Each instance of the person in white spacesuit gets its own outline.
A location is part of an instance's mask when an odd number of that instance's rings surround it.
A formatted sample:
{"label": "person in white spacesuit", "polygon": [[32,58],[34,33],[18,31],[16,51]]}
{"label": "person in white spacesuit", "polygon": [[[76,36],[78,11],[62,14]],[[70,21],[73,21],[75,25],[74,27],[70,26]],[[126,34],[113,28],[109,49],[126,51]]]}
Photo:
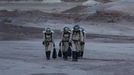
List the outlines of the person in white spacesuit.
{"label": "person in white spacesuit", "polygon": [[50,58],[50,56],[54,46],[53,33],[54,33],[50,28],[46,28],[45,32],[44,30],[43,33],[43,37],[44,39],[43,44],[45,47],[46,59],[49,60]]}

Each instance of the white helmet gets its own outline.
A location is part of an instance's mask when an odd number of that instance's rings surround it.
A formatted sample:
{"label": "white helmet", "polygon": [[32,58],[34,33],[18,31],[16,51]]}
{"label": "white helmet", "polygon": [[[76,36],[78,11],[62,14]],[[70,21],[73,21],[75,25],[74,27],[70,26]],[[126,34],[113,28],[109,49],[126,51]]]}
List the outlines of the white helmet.
{"label": "white helmet", "polygon": [[73,28],[74,31],[79,31],[80,30],[80,26],[79,25],[75,25]]}
{"label": "white helmet", "polygon": [[64,27],[63,30],[65,32],[69,32],[70,30],[70,28],[68,27]]}
{"label": "white helmet", "polygon": [[47,33],[51,32],[51,28],[46,28],[46,32],[49,32]]}

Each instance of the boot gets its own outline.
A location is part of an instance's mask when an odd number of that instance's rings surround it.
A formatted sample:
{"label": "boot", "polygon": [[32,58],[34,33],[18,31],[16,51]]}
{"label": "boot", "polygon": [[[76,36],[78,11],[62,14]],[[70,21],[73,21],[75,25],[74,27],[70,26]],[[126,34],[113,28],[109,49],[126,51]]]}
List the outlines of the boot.
{"label": "boot", "polygon": [[63,52],[63,59],[66,60],[68,59],[68,52]]}
{"label": "boot", "polygon": [[80,58],[81,56],[81,52],[79,52],[81,51],[77,52],[77,57]]}
{"label": "boot", "polygon": [[80,55],[82,59],[84,53],[85,52],[81,51],[81,55]]}
{"label": "boot", "polygon": [[74,51],[72,53],[72,61],[78,61],[77,58],[77,53],[78,52]]}
{"label": "boot", "polygon": [[72,53],[72,50],[70,46],[68,49],[68,57],[71,57]]}
{"label": "boot", "polygon": [[46,51],[46,59],[49,60],[50,60],[50,57],[51,51]]}
{"label": "boot", "polygon": [[62,57],[62,52],[59,48],[58,57]]}

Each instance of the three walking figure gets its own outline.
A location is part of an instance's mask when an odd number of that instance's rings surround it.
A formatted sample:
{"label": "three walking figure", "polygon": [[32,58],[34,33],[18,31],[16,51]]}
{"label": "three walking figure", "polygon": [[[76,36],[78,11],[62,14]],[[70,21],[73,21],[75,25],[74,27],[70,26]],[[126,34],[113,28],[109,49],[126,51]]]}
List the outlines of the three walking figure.
{"label": "three walking figure", "polygon": [[[59,57],[63,57],[64,60],[68,60],[68,56],[70,59],[72,56],[72,61],[78,61],[78,58],[82,58],[84,53],[85,39],[86,36],[84,35],[86,35],[84,29],[78,25],[75,25],[72,30],[68,27],[64,27],[62,33],[61,40],[59,44],[59,50],[58,55]],[[52,57],[55,59],[57,56],[57,54],[56,50],[53,36],[54,32],[53,33],[52,29],[48,28],[47,27],[45,31],[43,31],[44,38],[43,45],[45,46],[46,58],[48,61],[50,58],[52,52]]]}

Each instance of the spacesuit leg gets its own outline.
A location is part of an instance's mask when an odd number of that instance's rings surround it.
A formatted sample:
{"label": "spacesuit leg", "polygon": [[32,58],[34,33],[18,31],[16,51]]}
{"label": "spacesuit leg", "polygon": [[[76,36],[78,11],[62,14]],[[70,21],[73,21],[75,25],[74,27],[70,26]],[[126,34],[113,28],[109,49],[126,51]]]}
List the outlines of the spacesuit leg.
{"label": "spacesuit leg", "polygon": [[63,55],[63,59],[66,60],[68,59],[68,49],[69,45],[68,42],[63,42],[62,46],[63,44],[62,49]]}
{"label": "spacesuit leg", "polygon": [[46,59],[49,60],[50,60],[50,58],[52,47],[53,46],[52,42],[47,42],[45,45],[46,55]]}
{"label": "spacesuit leg", "polygon": [[79,61],[77,59],[79,58],[76,56],[78,56],[77,52],[78,54],[78,50],[77,41],[73,41],[73,46],[72,57],[72,61]]}
{"label": "spacesuit leg", "polygon": [[81,48],[80,41],[78,41],[76,42],[76,46],[77,58],[81,57],[80,56],[80,52]]}

